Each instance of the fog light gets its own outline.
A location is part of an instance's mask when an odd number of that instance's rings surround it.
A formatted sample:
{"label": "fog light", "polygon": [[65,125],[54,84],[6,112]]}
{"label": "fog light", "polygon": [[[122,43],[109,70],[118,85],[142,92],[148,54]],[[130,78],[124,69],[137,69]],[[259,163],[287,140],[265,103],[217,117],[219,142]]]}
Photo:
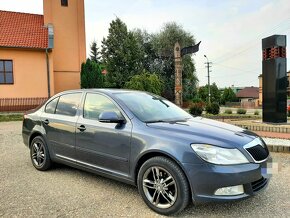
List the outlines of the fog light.
{"label": "fog light", "polygon": [[239,195],[244,193],[244,190],[243,185],[239,185],[237,186],[233,186],[220,188],[215,191],[215,195],[223,195],[227,196],[234,195]]}

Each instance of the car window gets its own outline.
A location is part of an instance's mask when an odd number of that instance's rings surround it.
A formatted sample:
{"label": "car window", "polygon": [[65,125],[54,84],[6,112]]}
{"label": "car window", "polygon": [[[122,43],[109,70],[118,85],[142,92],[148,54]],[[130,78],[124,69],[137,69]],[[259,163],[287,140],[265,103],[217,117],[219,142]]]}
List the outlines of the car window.
{"label": "car window", "polygon": [[55,112],[56,106],[59,98],[56,98],[52,100],[46,105],[45,110],[45,112],[48,113],[54,114]]}
{"label": "car window", "polygon": [[120,117],[122,116],[117,106],[108,98],[102,95],[93,93],[88,93],[86,96],[84,106],[84,110],[83,117],[87,119],[91,119],[98,120],[101,113],[104,112],[108,111],[109,112],[116,112]]}
{"label": "car window", "polygon": [[57,114],[71,116],[75,116],[77,111],[78,105],[79,105],[82,93],[75,93],[71,94],[67,94],[60,96],[60,98],[57,105],[56,111],[55,113]]}

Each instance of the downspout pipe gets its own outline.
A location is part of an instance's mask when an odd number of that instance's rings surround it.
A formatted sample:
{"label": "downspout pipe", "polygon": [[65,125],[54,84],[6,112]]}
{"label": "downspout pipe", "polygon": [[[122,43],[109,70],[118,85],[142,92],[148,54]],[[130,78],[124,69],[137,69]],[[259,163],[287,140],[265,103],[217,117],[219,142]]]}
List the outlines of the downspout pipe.
{"label": "downspout pipe", "polygon": [[46,53],[47,76],[47,82],[48,94],[48,98],[52,97],[51,96],[50,78],[50,71],[49,54],[49,50],[50,52],[52,48],[53,50],[54,44],[54,32],[53,25],[51,24],[47,24],[46,28],[48,28],[48,46],[45,51]]}
{"label": "downspout pipe", "polygon": [[48,93],[48,98],[52,97],[51,96],[51,92],[50,81],[50,68],[49,59],[48,48],[46,48],[46,59],[47,75],[47,85],[48,91],[47,89]]}

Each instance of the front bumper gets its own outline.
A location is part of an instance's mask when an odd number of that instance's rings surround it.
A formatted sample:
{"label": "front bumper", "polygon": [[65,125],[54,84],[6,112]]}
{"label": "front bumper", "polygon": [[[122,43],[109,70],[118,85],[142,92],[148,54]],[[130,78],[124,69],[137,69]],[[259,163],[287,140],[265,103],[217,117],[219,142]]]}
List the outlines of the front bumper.
{"label": "front bumper", "polygon": [[[189,180],[192,192],[192,199],[194,203],[200,203],[222,201],[237,200],[247,198],[265,189],[269,182],[270,178],[270,174],[267,173],[267,166],[271,161],[270,155],[267,160],[261,163],[252,163],[236,165],[231,165],[225,166],[206,163],[202,164],[188,164],[184,163],[183,165]],[[237,195],[223,196],[214,194],[217,189],[237,185],[243,185],[244,189],[244,194]]]}

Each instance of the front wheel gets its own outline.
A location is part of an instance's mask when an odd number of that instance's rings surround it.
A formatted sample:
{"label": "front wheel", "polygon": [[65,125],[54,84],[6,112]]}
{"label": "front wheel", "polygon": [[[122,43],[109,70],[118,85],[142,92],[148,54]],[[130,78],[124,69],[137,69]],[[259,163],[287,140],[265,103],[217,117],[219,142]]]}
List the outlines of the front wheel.
{"label": "front wheel", "polygon": [[137,180],[139,192],[145,202],[151,209],[160,214],[169,215],[177,213],[183,210],[188,204],[190,196],[190,192],[188,183],[186,178],[184,174],[180,168],[175,162],[168,158],[157,156],[159,157],[154,157],[146,161],[141,167],[138,174],[138,180]]}

